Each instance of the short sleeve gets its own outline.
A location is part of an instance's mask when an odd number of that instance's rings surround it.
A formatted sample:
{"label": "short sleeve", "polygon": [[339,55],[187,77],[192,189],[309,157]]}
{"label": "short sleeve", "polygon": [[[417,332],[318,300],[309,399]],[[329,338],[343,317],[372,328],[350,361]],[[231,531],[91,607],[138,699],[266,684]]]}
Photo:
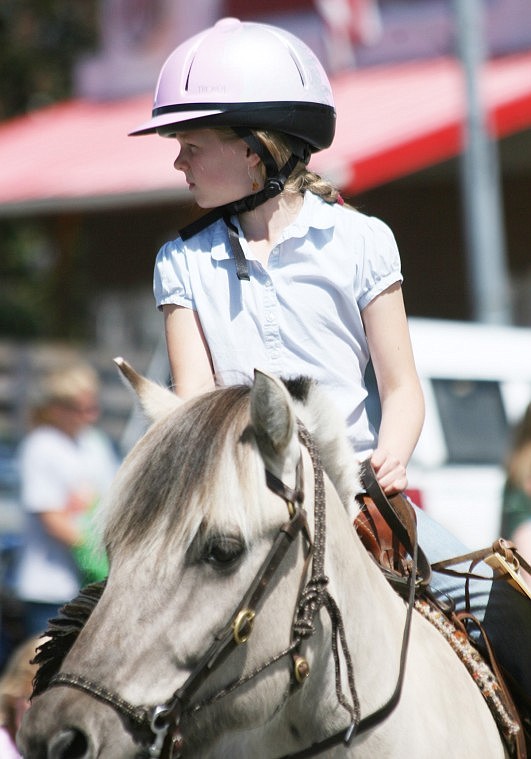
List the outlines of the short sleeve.
{"label": "short sleeve", "polygon": [[401,263],[398,248],[393,233],[385,223],[374,217],[366,217],[367,224],[363,232],[363,262],[361,272],[361,286],[359,291],[358,304],[361,311],[375,298],[394,283],[402,283]]}
{"label": "short sleeve", "polygon": [[153,285],[154,297],[159,310],[165,305],[172,304],[194,309],[196,308],[192,292],[189,269],[185,252],[179,239],[166,243],[159,251],[155,263]]}

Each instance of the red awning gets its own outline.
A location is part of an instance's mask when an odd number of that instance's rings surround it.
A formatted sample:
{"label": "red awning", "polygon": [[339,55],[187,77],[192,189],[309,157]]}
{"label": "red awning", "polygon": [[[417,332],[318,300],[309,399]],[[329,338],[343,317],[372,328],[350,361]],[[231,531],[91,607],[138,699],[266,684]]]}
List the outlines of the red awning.
{"label": "red awning", "polygon": [[[332,177],[346,191],[358,192],[414,172],[458,155],[461,149],[465,116],[465,86],[461,68],[457,60],[446,58],[349,73],[335,79],[333,85],[338,115],[338,128],[332,149],[315,157],[315,167]],[[481,90],[488,116],[488,123],[491,135],[500,138],[531,127],[531,53],[488,61],[481,81]]]}
{"label": "red awning", "polygon": [[[95,102],[76,100],[50,107],[0,125],[0,214],[5,216],[23,213],[98,208],[182,199],[188,194],[181,174],[174,171],[172,166],[177,147],[173,141],[151,137],[127,137],[127,131],[143,121],[151,110],[151,97],[142,96],[118,102]],[[450,158],[459,153],[465,109],[463,77],[456,59],[445,58],[348,72],[332,79],[338,115],[336,137],[333,146],[312,158],[312,167],[333,180],[346,194],[359,192]],[[531,53],[488,61],[481,82],[492,134],[502,137],[531,127]]]}

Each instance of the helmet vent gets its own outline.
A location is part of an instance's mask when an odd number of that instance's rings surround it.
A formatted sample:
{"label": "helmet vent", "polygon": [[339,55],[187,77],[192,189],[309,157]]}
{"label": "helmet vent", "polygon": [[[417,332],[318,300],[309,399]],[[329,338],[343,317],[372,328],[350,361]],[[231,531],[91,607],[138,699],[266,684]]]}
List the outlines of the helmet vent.
{"label": "helmet vent", "polygon": [[194,56],[191,61],[188,70],[185,83],[185,91],[189,91],[189,82],[193,65],[195,60],[195,56]]}
{"label": "helmet vent", "polygon": [[299,74],[301,81],[302,85],[305,86],[305,81],[302,68],[298,60],[292,52],[290,50],[290,55],[292,59]]}

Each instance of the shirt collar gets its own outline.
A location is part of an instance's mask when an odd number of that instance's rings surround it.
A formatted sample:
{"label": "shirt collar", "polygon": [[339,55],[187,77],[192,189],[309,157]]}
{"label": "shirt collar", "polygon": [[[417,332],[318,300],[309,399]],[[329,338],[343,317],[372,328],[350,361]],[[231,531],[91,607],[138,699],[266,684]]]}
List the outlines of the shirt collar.
{"label": "shirt collar", "polygon": [[308,233],[311,228],[320,229],[330,229],[334,224],[334,217],[332,210],[335,204],[329,204],[310,191],[306,191],[304,197],[304,203],[297,217],[284,231],[280,240],[285,240],[291,237],[303,237]]}
{"label": "shirt collar", "polygon": [[[304,201],[300,211],[295,220],[288,225],[283,232],[278,242],[282,242],[288,239],[305,237],[311,228],[320,229],[329,229],[335,224],[333,211],[335,204],[328,203],[310,191],[306,191],[304,195]],[[210,245],[211,255],[214,260],[225,260],[232,257],[232,253],[228,244],[226,226],[223,220],[218,220],[210,227],[212,236]],[[243,233],[238,219],[235,215],[232,220],[235,224],[241,238]]]}

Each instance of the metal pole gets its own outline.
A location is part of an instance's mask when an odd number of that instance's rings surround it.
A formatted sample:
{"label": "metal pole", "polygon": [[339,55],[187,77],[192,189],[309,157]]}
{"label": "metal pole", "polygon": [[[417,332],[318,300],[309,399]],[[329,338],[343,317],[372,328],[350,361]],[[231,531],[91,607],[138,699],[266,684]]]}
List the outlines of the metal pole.
{"label": "metal pole", "polygon": [[485,48],[482,0],[454,0],[457,32],[457,45],[463,71],[466,94],[466,119],[461,167],[461,175],[464,217],[467,246],[467,263],[472,292],[472,304],[473,318],[477,321],[488,323],[507,324],[512,322],[509,285],[504,236],[504,227],[496,142],[489,137],[485,108],[481,94],[480,81],[481,69],[485,59]]}

